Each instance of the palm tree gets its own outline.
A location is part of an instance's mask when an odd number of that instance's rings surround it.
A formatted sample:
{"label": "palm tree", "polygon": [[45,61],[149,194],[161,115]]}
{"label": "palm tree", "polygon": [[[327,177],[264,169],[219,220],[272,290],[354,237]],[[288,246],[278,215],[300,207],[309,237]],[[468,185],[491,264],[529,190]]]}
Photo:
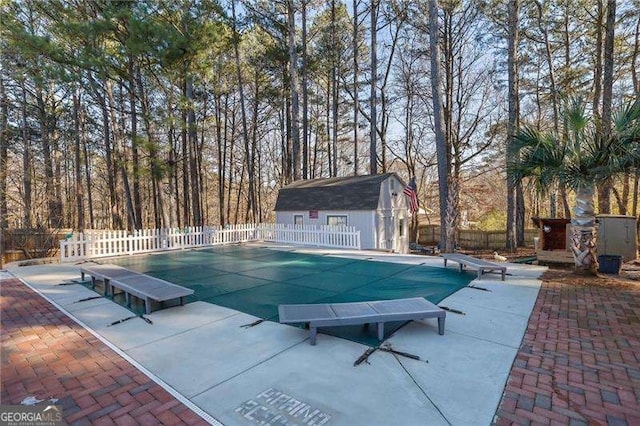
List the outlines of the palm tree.
{"label": "palm tree", "polygon": [[613,113],[610,134],[606,136],[596,131],[595,123],[586,115],[584,104],[581,99],[572,99],[568,104],[564,113],[568,130],[564,136],[549,132],[542,132],[532,127],[524,127],[516,137],[513,147],[520,155],[520,160],[509,164],[509,169],[515,182],[521,182],[528,178],[528,183],[540,193],[544,193],[559,184],[575,190],[576,200],[573,208],[572,233],[570,240],[571,250],[574,256],[576,273],[587,274],[596,274],[598,266],[597,259],[597,231],[594,204],[594,188],[599,183],[638,166],[640,162],[640,98]]}

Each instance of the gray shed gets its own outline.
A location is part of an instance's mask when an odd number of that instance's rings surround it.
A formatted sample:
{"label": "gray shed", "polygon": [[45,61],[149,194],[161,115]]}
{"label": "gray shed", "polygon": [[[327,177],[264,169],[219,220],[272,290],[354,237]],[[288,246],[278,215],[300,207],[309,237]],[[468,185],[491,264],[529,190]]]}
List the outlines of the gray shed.
{"label": "gray shed", "polygon": [[306,180],[297,181],[283,188],[279,192],[275,208],[277,224],[315,225],[336,225],[353,226],[360,231],[362,249],[381,249],[404,253],[408,252],[408,220],[410,216],[407,197],[403,193],[405,184],[394,172],[385,174]]}

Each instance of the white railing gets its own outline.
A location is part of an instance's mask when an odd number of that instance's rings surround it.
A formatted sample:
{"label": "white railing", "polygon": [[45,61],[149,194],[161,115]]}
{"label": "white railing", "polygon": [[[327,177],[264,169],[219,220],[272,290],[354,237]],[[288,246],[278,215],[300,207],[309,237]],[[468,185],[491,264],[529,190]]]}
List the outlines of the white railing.
{"label": "white railing", "polygon": [[258,232],[259,239],[263,241],[317,246],[348,249],[360,249],[360,231],[354,227],[338,226],[295,225],[289,224],[260,224]]}
{"label": "white railing", "polygon": [[303,225],[271,224],[241,224],[210,227],[199,227],[137,230],[132,232],[109,230],[86,230],[82,233],[77,233],[60,242],[60,250],[61,262],[75,261],[90,258],[137,254],[175,249],[180,249],[229,244],[259,240],[271,242],[351,249],[360,249],[360,232],[353,227],[338,227]]}

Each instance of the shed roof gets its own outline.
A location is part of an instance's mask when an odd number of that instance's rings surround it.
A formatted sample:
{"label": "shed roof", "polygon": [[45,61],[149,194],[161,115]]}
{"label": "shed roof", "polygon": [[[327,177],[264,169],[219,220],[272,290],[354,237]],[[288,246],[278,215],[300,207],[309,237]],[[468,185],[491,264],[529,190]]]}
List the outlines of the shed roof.
{"label": "shed roof", "polygon": [[368,175],[307,180],[300,180],[280,189],[274,211],[324,210],[377,210],[380,194],[380,186],[382,182],[392,176],[396,178],[403,184],[401,179],[394,173],[387,173],[376,175]]}

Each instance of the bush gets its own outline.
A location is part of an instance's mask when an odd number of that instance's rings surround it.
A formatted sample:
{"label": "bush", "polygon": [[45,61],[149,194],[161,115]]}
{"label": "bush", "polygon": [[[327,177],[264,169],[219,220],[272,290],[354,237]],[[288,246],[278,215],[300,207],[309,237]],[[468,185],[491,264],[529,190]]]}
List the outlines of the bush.
{"label": "bush", "polygon": [[506,229],[506,225],[507,217],[506,212],[495,210],[490,210],[479,218],[478,225],[478,229],[486,231],[501,231]]}

